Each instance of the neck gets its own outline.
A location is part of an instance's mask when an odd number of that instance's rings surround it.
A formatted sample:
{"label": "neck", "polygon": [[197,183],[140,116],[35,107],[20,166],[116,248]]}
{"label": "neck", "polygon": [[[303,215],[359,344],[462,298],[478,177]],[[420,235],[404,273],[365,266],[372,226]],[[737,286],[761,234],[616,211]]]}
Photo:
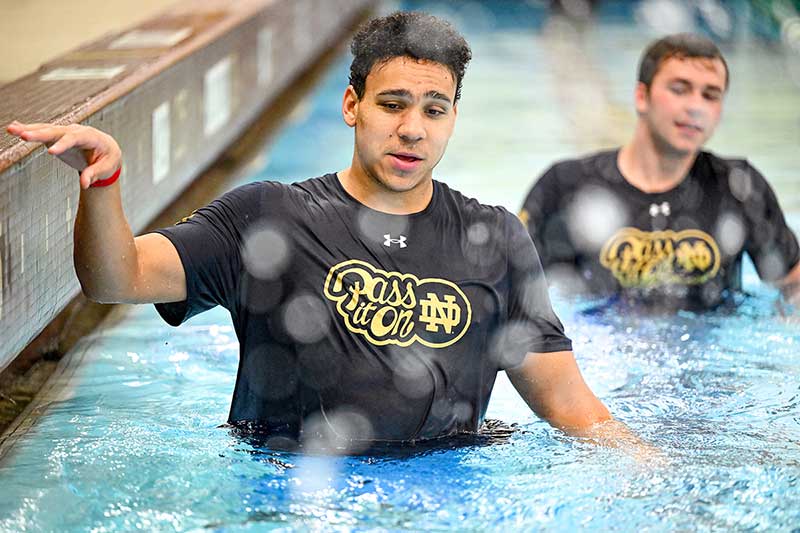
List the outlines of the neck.
{"label": "neck", "polygon": [[651,193],[665,192],[674,188],[681,183],[691,168],[697,156],[697,152],[683,152],[674,150],[657,141],[640,120],[635,133],[633,139],[620,150],[617,161],[618,166],[624,178],[631,184],[644,192]]}
{"label": "neck", "polygon": [[399,190],[393,189],[379,179],[366,172],[358,165],[354,163],[349,167],[337,173],[338,178],[345,191],[362,204],[374,210],[389,214],[400,215],[410,215],[424,210],[430,203],[433,196],[433,184],[432,177],[428,176],[412,188],[407,190]]}

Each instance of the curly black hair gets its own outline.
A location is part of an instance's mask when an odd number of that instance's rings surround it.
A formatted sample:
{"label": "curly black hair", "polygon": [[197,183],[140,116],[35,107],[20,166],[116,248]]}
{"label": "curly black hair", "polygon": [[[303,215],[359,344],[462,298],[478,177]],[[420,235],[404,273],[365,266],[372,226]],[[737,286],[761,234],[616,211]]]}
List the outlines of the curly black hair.
{"label": "curly black hair", "polygon": [[435,62],[447,67],[455,77],[456,83],[455,102],[460,99],[462,80],[468,63],[472,56],[468,43],[448,22],[425,13],[417,12],[396,12],[386,16],[370,20],[359,29],[353,39],[351,46],[353,58],[351,65],[349,82],[353,87],[359,99],[364,95],[366,79],[374,65],[394,58],[407,56],[415,59]]}
{"label": "curly black hair", "polygon": [[708,38],[693,33],[680,33],[665,36],[651,43],[644,52],[639,64],[638,81],[642,83],[649,88],[655,75],[666,60],[673,58],[685,59],[690,58],[719,59],[724,66],[726,77],[725,90],[729,85],[729,71],[727,63],[718,47]]}

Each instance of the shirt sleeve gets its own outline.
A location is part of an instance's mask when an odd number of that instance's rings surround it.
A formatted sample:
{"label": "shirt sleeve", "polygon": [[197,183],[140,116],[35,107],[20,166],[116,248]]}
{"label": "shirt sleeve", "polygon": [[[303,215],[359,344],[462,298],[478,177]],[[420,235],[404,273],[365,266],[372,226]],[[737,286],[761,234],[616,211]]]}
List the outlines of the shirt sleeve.
{"label": "shirt sleeve", "polygon": [[253,183],[236,188],[198,210],[171,227],[155,231],[168,238],[176,248],[185,272],[186,279],[187,299],[181,302],[155,304],[156,309],[165,321],[175,327],[197,314],[219,305],[230,310],[234,308],[242,266],[243,235],[251,223],[257,220],[260,211],[263,192],[263,183]]}
{"label": "shirt sleeve", "polygon": [[505,353],[501,354],[506,368],[515,366],[520,363],[526,354],[530,352],[542,353],[573,350],[571,340],[565,335],[564,327],[552,308],[544,272],[535,247],[525,229],[516,217],[508,214],[506,222],[508,249],[509,290],[507,314],[507,325],[502,343],[502,349]]}
{"label": "shirt sleeve", "polygon": [[749,233],[746,245],[746,249],[752,260],[761,279],[770,282],[781,280],[800,260],[800,248],[795,234],[788,226],[774,191],[760,172],[747,163],[744,168],[735,169],[731,172],[746,172],[738,180],[733,175],[730,180],[732,184],[743,181],[751,186],[739,187],[739,195],[748,194],[744,201],[744,209],[748,224]]}
{"label": "shirt sleeve", "polygon": [[526,198],[520,212],[519,217],[534,243],[541,262],[545,269],[553,265],[563,263],[574,264],[576,254],[570,238],[566,214],[560,207],[564,199],[560,191],[559,165],[554,165],[549,168],[534,184]]}

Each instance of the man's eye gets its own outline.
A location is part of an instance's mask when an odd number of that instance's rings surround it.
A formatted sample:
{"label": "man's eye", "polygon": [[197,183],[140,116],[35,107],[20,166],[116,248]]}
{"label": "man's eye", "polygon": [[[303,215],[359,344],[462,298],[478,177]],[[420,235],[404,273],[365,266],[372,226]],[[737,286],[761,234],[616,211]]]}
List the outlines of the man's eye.
{"label": "man's eye", "polygon": [[381,104],[384,108],[392,110],[397,110],[401,108],[399,104],[391,102],[386,102]]}
{"label": "man's eye", "polygon": [[707,93],[703,96],[708,100],[714,102],[718,101],[721,99],[721,95],[718,93]]}
{"label": "man's eye", "polygon": [[431,108],[427,110],[427,113],[432,116],[441,116],[446,114],[445,111],[437,108]]}
{"label": "man's eye", "polygon": [[683,94],[687,92],[687,88],[685,86],[681,85],[672,85],[674,86],[670,86],[670,89],[673,93],[678,94]]}

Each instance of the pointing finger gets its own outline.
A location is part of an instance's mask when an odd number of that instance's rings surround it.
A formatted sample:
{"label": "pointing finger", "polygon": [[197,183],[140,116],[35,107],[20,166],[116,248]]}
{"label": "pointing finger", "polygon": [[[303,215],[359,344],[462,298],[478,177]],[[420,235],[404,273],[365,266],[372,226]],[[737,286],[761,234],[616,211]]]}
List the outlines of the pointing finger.
{"label": "pointing finger", "polygon": [[25,130],[37,130],[45,128],[51,128],[53,127],[64,128],[66,127],[50,123],[22,123],[15,121],[11,124],[16,124],[20,126]]}
{"label": "pointing finger", "polygon": [[51,143],[56,141],[66,133],[63,127],[45,127],[31,130],[26,128],[18,134],[19,137],[28,142],[34,142]]}

